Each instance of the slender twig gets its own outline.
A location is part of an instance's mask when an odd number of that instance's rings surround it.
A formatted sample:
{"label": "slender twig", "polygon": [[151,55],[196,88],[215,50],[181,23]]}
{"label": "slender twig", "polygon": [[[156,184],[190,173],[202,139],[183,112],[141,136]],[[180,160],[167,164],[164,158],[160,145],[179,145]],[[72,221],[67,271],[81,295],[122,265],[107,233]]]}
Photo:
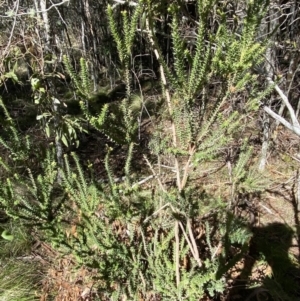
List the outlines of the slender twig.
{"label": "slender twig", "polygon": [[56,11],[60,18],[60,19],[62,22],[66,27],[67,29],[67,24],[63,18],[60,12],[60,11],[54,3],[50,0],[50,1],[52,5],[52,7],[54,7]]}
{"label": "slender twig", "polygon": [[149,220],[154,216],[158,214],[160,211],[169,206],[170,206],[170,203],[168,203],[164,205],[157,210],[152,214],[146,218],[143,222],[144,223],[145,223]]}
{"label": "slender twig", "polygon": [[268,107],[266,106],[263,107],[264,111],[266,112],[272,117],[276,120],[283,124],[284,126],[292,131],[299,136],[300,136],[300,125],[297,119],[295,112],[290,103],[287,97],[277,84],[274,83],[270,77],[266,77],[270,85],[274,85],[276,91],[277,91],[283,102],[288,109],[292,122],[292,123],[289,122],[285,119],[279,115],[277,114]]}
{"label": "slender twig", "polygon": [[146,289],[146,282],[143,275],[141,271],[139,271],[139,274],[141,278],[143,285],[144,289]]}
{"label": "slender twig", "polygon": [[[17,15],[14,15],[14,20],[12,28],[10,34],[9,41],[8,39],[7,45],[3,53],[4,53],[5,56],[8,50],[11,45],[11,42],[14,35],[14,31],[16,24]],[[16,1],[16,12],[18,11],[19,7],[19,1]]]}
{"label": "slender twig", "polygon": [[189,159],[188,160],[185,165],[184,169],[183,178],[182,178],[180,190],[182,190],[185,186],[187,182],[189,173],[189,171],[192,159],[195,152],[195,146],[193,146],[190,151]]}
{"label": "slender twig", "polygon": [[268,208],[268,207],[261,203],[258,204],[265,209],[268,213],[274,215],[274,214],[271,209]]}
{"label": "slender twig", "polygon": [[282,124],[287,128],[293,132],[298,136],[300,136],[300,127],[292,124],[290,123],[285,119],[270,109],[269,107],[265,106],[263,108],[265,112],[266,112],[273,118],[278,121]]}
{"label": "slender twig", "polygon": [[197,263],[198,263],[199,267],[202,267],[202,264],[200,258],[199,260],[199,256],[197,259],[197,256],[194,250],[193,246],[188,237],[181,222],[179,222],[179,225],[188,244],[191,252],[193,256]]}
{"label": "slender twig", "polygon": [[267,78],[267,81],[268,79],[270,85],[274,85],[275,89],[276,90],[283,101],[286,107],[287,107],[290,114],[291,119],[294,126],[300,127],[300,125],[296,117],[294,110],[291,105],[287,97],[277,84],[274,83],[271,79],[272,78]]}
{"label": "slender twig", "polygon": [[140,232],[141,234],[144,247],[144,250],[148,258],[149,256],[150,258],[150,255],[147,249],[147,247],[144,234],[141,226],[140,228]]}
{"label": "slender twig", "polygon": [[194,236],[191,225],[190,218],[187,218],[187,225],[189,233],[189,236],[193,246],[194,250],[194,255],[195,259],[201,268],[202,265],[199,254],[198,249]]}
{"label": "slender twig", "polygon": [[[161,63],[159,68],[161,76],[161,80],[164,87],[164,90],[168,107],[169,113],[171,120],[172,137],[173,141],[173,145],[176,149],[177,147],[177,140],[176,129],[175,124],[173,120],[173,112],[170,93],[169,89],[167,85],[167,82],[163,66]],[[146,18],[146,27],[149,40],[152,47],[157,60],[158,60],[159,63],[161,61],[160,57],[159,48],[152,32],[152,27],[150,27],[150,23],[149,18]],[[181,186],[180,171],[178,159],[176,155],[175,154],[174,163],[176,172],[177,184],[178,189],[181,190]]]}
{"label": "slender twig", "polygon": [[220,241],[216,249],[212,255],[211,260],[212,258],[212,262],[213,261],[218,252],[222,245],[222,241],[221,243]]}
{"label": "slender twig", "polygon": [[162,189],[162,191],[166,193],[166,190],[163,185],[159,177],[156,173],[154,169],[153,168],[153,167],[145,155],[144,154],[144,158],[148,165],[150,169],[153,174],[153,175],[157,180],[159,184],[161,189]]}
{"label": "slender twig", "polygon": [[[41,13],[44,13],[50,11],[52,8],[60,6],[66,3],[67,3],[71,2],[68,0],[64,0],[64,1],[57,3],[53,4],[47,8],[46,8],[39,10],[33,12],[37,14]],[[18,17],[22,16],[31,15],[31,11],[24,13],[14,14],[14,17]],[[4,15],[0,15],[1,18],[10,18],[11,16]]]}
{"label": "slender twig", "polygon": [[176,276],[176,280],[177,288],[179,287],[180,283],[180,277],[179,254],[179,250],[180,246],[179,233],[178,221],[176,219],[174,228],[175,234],[175,262]]}

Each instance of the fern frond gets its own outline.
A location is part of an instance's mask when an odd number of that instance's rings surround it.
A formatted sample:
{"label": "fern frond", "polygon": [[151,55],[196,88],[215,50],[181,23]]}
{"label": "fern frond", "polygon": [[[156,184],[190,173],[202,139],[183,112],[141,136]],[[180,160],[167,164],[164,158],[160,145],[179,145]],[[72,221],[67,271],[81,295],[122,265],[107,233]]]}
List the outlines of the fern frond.
{"label": "fern frond", "polygon": [[86,197],[87,195],[87,185],[85,177],[83,173],[83,171],[78,158],[74,152],[72,152],[71,155],[76,165],[77,172],[79,176],[79,184],[81,192],[83,197]]}
{"label": "fern frond", "polygon": [[188,87],[188,93],[190,98],[195,97],[195,95],[204,80],[208,80],[207,76],[210,74],[207,72],[208,68],[209,59],[210,55],[210,51],[209,47],[205,47],[204,39],[205,31],[205,27],[203,24],[198,26],[198,32],[196,44],[196,52],[194,57],[192,66],[189,78]]}
{"label": "fern frond", "polygon": [[180,108],[180,105],[177,109],[176,105],[174,106],[173,117],[173,121],[175,125],[176,129],[177,137],[179,142],[179,146],[183,149],[188,147],[193,140],[193,124],[190,123],[190,121],[193,117],[193,112],[189,112],[186,108],[187,107]]}
{"label": "fern frond", "polygon": [[30,183],[30,185],[27,185],[30,187],[30,191],[35,198],[38,199],[38,191],[35,179],[33,177],[32,172],[28,167],[27,171],[29,175]]}
{"label": "fern frond", "polygon": [[[67,72],[71,78],[75,85],[76,89],[79,89],[79,91],[81,87],[79,79],[72,65],[68,56],[66,55],[64,55],[63,58],[63,62]],[[81,92],[83,92],[82,90]]]}
{"label": "fern frond", "polygon": [[[200,132],[199,132],[196,140],[197,142],[198,143],[204,139],[209,133],[214,123],[217,119],[218,117],[221,118],[220,111],[221,108],[227,99],[227,95],[223,97],[223,98],[221,101],[215,104],[215,107],[211,115],[208,120],[202,126],[202,128]],[[231,117],[233,120],[235,117],[234,113]],[[237,114],[236,112],[235,114]],[[229,121],[229,118],[228,119]]]}
{"label": "fern frond", "polygon": [[107,10],[107,14],[110,28],[115,42],[116,42],[117,46],[117,48],[120,60],[123,63],[125,59],[124,54],[124,49],[126,49],[126,48],[122,39],[119,33],[116,22],[114,16],[113,9],[111,5],[108,5]]}
{"label": "fern frond", "polygon": [[128,185],[130,185],[131,166],[132,158],[133,153],[134,143],[130,143],[126,160],[125,167],[124,166],[125,177]]}
{"label": "fern frond", "polygon": [[87,63],[85,59],[83,58],[80,59],[80,71],[79,75],[76,73],[68,57],[69,56],[64,55],[63,58],[63,62],[67,72],[71,78],[73,83],[81,98],[84,98],[85,102],[89,100],[92,94],[91,85],[91,80],[89,76],[89,71],[87,67]]}
{"label": "fern frond", "polygon": [[233,169],[232,173],[233,179],[234,182],[237,183],[242,180],[245,176],[247,172],[246,165],[249,161],[250,157],[252,153],[252,147],[246,147],[247,145],[247,139],[246,139],[241,149],[241,153],[239,157],[238,161]]}
{"label": "fern frond", "polygon": [[14,125],[14,122],[9,113],[6,107],[3,102],[2,98],[0,96],[0,106],[3,110],[5,116],[8,122],[12,125]]}
{"label": "fern frond", "polygon": [[114,198],[115,197],[117,196],[115,181],[114,180],[112,171],[110,165],[109,161],[109,157],[111,149],[108,146],[107,148],[107,153],[105,157],[104,164],[105,162],[105,169],[107,173],[108,178],[111,191],[111,192]]}
{"label": "fern frond", "polygon": [[81,57],[80,60],[80,74],[81,84],[84,95],[89,95],[91,92],[91,80],[88,75],[89,75],[89,71],[87,65],[87,63],[85,59]]}
{"label": "fern frond", "polygon": [[182,86],[186,80],[185,75],[185,59],[184,46],[184,42],[180,34],[179,23],[177,9],[173,6],[172,10],[175,12],[173,12],[172,27],[172,33],[171,31],[173,46],[174,62],[174,66],[177,77],[180,84],[180,86]]}

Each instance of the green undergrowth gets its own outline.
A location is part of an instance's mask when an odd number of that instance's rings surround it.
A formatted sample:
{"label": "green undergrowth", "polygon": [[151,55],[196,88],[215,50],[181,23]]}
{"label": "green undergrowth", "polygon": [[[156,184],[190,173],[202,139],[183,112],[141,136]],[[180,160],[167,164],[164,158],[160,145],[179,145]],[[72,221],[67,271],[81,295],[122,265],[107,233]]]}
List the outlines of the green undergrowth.
{"label": "green undergrowth", "polygon": [[[65,114],[66,102],[45,86],[42,78],[36,77],[31,80],[35,103],[40,110],[36,118],[43,127],[46,146],[42,152],[36,152],[32,138],[22,134],[4,103],[0,103],[6,123],[0,142],[5,154],[1,156],[0,208],[15,224],[20,223],[39,234],[41,238],[62,254],[74,256],[77,264],[97,271],[95,288],[101,300],[152,300],[197,301],[204,298],[218,299],[227,291],[226,273],[247,253],[253,236],[248,220],[235,214],[238,208],[246,204],[245,197],[261,193],[266,183],[253,162],[253,148],[244,129],[250,117],[256,116],[260,103],[271,93],[271,87],[263,90],[253,68],[262,62],[267,43],[256,39],[260,23],[267,6],[259,1],[247,1],[246,14],[236,32],[231,30],[221,14],[218,29],[212,32],[208,26],[211,9],[219,3],[215,0],[197,1],[197,35],[194,47],[187,49],[181,37],[181,29],[184,25],[179,6],[173,2],[168,11],[172,18],[170,29],[174,63],[171,67],[163,57],[163,51],[157,40],[155,24],[155,9],[150,2],[142,0],[120,12],[113,5],[107,8],[109,24],[122,68],[125,91],[117,101],[108,100],[93,108],[94,95],[89,63],[85,58],[80,59],[79,70],[75,70],[68,55],[63,60],[65,71],[71,80],[71,87],[79,116]],[[140,32],[153,50],[160,68],[161,98],[157,107],[146,101],[141,87],[139,94],[132,90],[132,54],[137,31],[142,25]],[[100,144],[102,168],[101,178],[96,173],[93,163],[82,162],[78,153],[65,150],[79,145],[81,131],[88,135],[89,127],[110,139],[110,145]],[[214,173],[214,179],[223,176],[226,188],[218,187],[218,194],[201,189],[205,168],[211,161],[224,162]],[[145,148],[140,147],[142,125],[144,121],[151,124]],[[120,32],[115,20],[118,13],[124,30]],[[138,174],[133,170],[137,163],[142,171]],[[212,83],[217,81],[221,84],[211,89]],[[7,228],[4,237],[11,239]],[[237,99],[246,99],[237,106]],[[214,95],[208,95],[213,89]],[[122,147],[122,156],[118,151]]]}

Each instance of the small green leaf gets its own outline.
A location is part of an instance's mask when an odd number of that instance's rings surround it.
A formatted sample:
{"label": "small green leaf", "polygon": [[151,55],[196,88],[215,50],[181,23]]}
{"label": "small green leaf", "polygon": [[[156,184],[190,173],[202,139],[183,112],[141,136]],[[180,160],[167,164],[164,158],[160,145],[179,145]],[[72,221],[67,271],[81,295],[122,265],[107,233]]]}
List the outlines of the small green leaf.
{"label": "small green leaf", "polygon": [[40,82],[38,78],[32,78],[31,81],[31,85],[34,91],[38,89],[39,87]]}
{"label": "small green leaf", "polygon": [[36,118],[36,120],[39,120],[43,118],[45,116],[43,115],[38,115]]}
{"label": "small green leaf", "polygon": [[60,102],[57,98],[53,98],[53,104],[60,104]]}
{"label": "small green leaf", "polygon": [[4,74],[6,78],[10,78],[11,79],[17,83],[18,82],[18,78],[16,74],[12,71],[11,71],[9,72],[8,72]]}
{"label": "small green leaf", "polygon": [[6,240],[11,241],[14,239],[14,236],[10,234],[7,230],[4,230],[1,235],[2,238]]}
{"label": "small green leaf", "polygon": [[50,129],[48,125],[47,125],[45,129],[46,134],[49,139],[50,136]]}
{"label": "small green leaf", "polygon": [[64,144],[64,145],[68,147],[69,145],[67,140],[65,136],[66,135],[62,135],[61,139]]}
{"label": "small green leaf", "polygon": [[40,98],[36,96],[34,98],[34,102],[35,104],[39,104],[40,102]]}

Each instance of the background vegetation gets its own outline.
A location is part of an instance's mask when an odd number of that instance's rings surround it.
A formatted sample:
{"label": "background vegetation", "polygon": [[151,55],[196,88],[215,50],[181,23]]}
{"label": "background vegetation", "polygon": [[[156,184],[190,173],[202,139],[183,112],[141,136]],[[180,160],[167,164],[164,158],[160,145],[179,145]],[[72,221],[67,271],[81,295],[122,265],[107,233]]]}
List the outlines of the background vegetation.
{"label": "background vegetation", "polygon": [[0,255],[1,261],[0,300],[248,300],[296,300],[300,297],[299,276],[299,206],[300,190],[298,140],[300,135],[299,114],[299,34],[300,14],[298,1],[230,1],[208,0],[186,1],[45,1],[25,1],[1,2],[0,124]]}

